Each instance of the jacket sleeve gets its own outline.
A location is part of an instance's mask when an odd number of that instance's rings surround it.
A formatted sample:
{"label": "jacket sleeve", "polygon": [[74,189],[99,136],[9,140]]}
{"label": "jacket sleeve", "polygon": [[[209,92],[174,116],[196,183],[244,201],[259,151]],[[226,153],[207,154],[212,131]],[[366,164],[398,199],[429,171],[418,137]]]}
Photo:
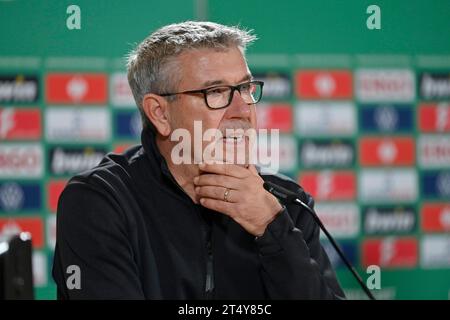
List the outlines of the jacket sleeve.
{"label": "jacket sleeve", "polygon": [[[301,210],[295,224],[286,207],[283,209],[272,222],[268,225],[264,234],[256,240],[262,264],[262,276],[269,299],[344,299],[345,297],[326,253],[320,243],[319,236],[320,228],[307,211],[298,207],[291,207],[291,210]],[[313,199],[309,197],[308,206],[313,207]]]}
{"label": "jacket sleeve", "polygon": [[[58,298],[63,299],[144,299],[144,294],[141,288],[136,264],[134,263],[132,251],[127,238],[127,224],[113,198],[109,197],[88,184],[83,182],[71,182],[64,190],[59,201],[57,215],[57,241],[55,251],[53,270],[53,276],[58,288]],[[77,288],[74,269],[69,266],[78,266],[80,278]]]}

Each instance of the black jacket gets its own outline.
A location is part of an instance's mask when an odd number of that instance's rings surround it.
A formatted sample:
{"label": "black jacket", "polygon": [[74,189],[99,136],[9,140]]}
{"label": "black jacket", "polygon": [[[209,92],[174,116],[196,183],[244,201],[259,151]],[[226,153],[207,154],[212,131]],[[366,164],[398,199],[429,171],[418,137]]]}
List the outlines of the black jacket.
{"label": "black jacket", "polygon": [[[175,181],[157,147],[152,132],[144,130],[142,134],[142,146],[131,147],[123,155],[108,154],[98,166],[71,179],[59,199],[57,217],[57,239],[54,258],[53,276],[58,288],[58,297],[64,299],[304,299],[331,299],[344,297],[328,258],[319,242],[319,229],[308,213],[294,206],[288,205],[268,226],[264,235],[257,239],[226,215],[212,211],[194,203]],[[272,181],[296,192],[300,189],[291,179],[273,175],[262,175],[263,179]],[[67,280],[72,283],[74,273],[71,265],[79,266],[81,289],[66,286]],[[308,196],[309,205],[313,205],[313,199]]]}

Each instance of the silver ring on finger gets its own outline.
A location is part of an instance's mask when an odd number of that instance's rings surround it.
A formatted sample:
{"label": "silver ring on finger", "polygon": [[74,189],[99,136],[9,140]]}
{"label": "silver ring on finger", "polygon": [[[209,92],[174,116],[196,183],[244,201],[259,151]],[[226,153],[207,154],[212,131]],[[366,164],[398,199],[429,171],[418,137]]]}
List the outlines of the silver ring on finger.
{"label": "silver ring on finger", "polygon": [[229,188],[226,188],[224,194],[223,199],[225,202],[229,202],[228,199],[229,195],[231,191]]}

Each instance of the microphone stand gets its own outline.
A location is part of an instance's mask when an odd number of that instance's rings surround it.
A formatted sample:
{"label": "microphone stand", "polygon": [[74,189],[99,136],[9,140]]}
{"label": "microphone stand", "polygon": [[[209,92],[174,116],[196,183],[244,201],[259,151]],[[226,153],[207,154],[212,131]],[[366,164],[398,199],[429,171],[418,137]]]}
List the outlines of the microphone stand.
{"label": "microphone stand", "polygon": [[320,228],[325,234],[337,253],[355,278],[368,297],[372,300],[376,300],[357,272],[348,260],[337,244],[334,239],[325,227],[313,209],[312,209],[306,204],[298,198],[297,194],[278,185],[268,181],[264,182],[264,188],[279,199],[283,200],[287,203],[292,203],[302,207],[308,211],[319,226]]}

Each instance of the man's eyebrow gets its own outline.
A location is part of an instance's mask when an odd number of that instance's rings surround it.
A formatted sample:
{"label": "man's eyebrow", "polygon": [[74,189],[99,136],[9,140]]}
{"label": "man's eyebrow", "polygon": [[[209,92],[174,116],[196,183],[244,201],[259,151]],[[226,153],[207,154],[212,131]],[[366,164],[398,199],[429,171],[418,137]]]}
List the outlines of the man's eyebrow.
{"label": "man's eyebrow", "polygon": [[[210,80],[205,82],[201,85],[204,87],[210,87],[210,86],[226,84],[226,81],[222,80]],[[251,74],[247,74],[237,83],[245,82],[243,81],[248,81],[253,79],[253,77]]]}

